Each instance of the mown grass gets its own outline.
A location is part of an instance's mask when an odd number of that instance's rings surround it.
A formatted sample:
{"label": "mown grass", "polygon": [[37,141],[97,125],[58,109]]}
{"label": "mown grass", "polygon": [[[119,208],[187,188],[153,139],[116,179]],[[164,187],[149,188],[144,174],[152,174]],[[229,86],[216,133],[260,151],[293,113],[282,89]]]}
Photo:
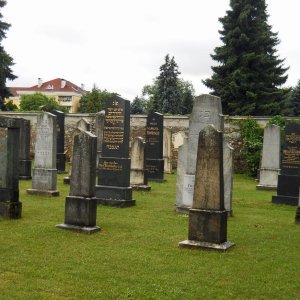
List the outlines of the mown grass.
{"label": "mown grass", "polygon": [[256,191],[254,179],[241,175],[235,175],[234,192],[233,217],[228,220],[228,240],[236,243],[236,246],[226,253],[182,249],[178,249],[178,242],[187,239],[188,217],[174,212],[176,175],[166,175],[167,184],[151,183],[152,192],[135,192],[136,207],[122,209],[99,206],[97,222],[102,229],[100,233],[85,235],[56,228],[55,224],[64,223],[64,203],[69,187],[62,184],[63,175],[59,175],[58,187],[61,195],[56,198],[30,196],[24,191],[32,185],[30,181],[20,181],[20,198],[23,204],[22,220],[0,220],[0,299],[7,299],[229,299],[298,299],[300,294],[300,262],[300,226],[294,225],[295,207],[271,204],[271,197],[274,192]]}

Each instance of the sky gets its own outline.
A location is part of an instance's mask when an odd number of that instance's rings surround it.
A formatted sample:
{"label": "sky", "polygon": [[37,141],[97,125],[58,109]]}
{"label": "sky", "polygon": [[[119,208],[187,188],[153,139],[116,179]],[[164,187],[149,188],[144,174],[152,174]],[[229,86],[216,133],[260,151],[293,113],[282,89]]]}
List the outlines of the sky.
{"label": "sky", "polygon": [[[210,55],[216,47],[221,45],[219,31],[222,27],[218,19],[224,16],[229,8],[229,0],[89,0],[82,1],[75,0],[8,0],[6,5],[1,11],[4,21],[11,24],[3,43],[4,48],[14,59],[13,73],[19,77],[15,80],[6,82],[6,86],[29,87],[37,84],[38,78],[46,81],[58,78],[64,78],[79,86],[83,83],[86,90],[90,90],[95,84],[98,88],[118,93],[126,99],[133,100],[135,96],[140,96],[145,85],[152,84],[154,78],[159,75],[159,67],[163,64],[166,54],[174,57],[181,73],[179,77],[192,83],[197,95],[210,92],[201,81],[212,76],[211,66],[215,64]],[[299,22],[300,0],[267,0],[269,19],[269,23],[277,34],[281,42],[277,47],[279,57],[285,60],[285,66],[290,68],[287,73],[290,77],[284,86],[295,86],[300,78],[300,57]]]}

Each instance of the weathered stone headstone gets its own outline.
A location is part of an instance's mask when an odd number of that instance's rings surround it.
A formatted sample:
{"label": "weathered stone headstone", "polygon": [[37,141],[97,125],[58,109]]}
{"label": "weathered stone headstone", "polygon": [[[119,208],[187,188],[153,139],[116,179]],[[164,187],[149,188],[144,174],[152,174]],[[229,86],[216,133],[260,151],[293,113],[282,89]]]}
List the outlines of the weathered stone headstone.
{"label": "weathered stone headstone", "polygon": [[197,97],[196,97],[189,123],[189,130],[186,148],[184,156],[182,155],[181,159],[182,163],[181,166],[185,166],[183,170],[179,170],[179,166],[177,166],[177,174],[182,172],[182,176],[176,180],[181,180],[182,182],[177,184],[176,197],[176,210],[179,212],[188,212],[188,210],[192,205],[192,201],[193,197],[197,154],[198,140],[199,132],[208,125],[210,124],[214,125],[217,130],[224,131],[224,122],[222,114],[221,98],[210,95],[202,95]]}
{"label": "weathered stone headstone", "polygon": [[223,162],[224,168],[223,166],[224,182],[224,201],[225,209],[228,213],[228,216],[232,216],[233,212],[232,207],[232,200],[233,180],[233,150],[234,150],[228,143],[223,141]]}
{"label": "weathered stone headstone", "polygon": [[91,129],[91,125],[89,121],[85,118],[80,119],[77,123],[77,127],[76,125],[77,128],[82,130],[85,131],[90,131]]}
{"label": "weathered stone headstone", "polygon": [[199,138],[197,159],[195,181],[194,189],[193,206],[189,211],[189,221],[188,240],[179,243],[179,247],[198,248],[205,248],[219,250],[226,250],[235,244],[227,241],[227,212],[224,205],[224,192],[223,169],[223,134],[210,125],[199,132]]}
{"label": "weathered stone headstone", "polygon": [[103,138],[103,134],[105,115],[105,111],[101,111],[101,112],[96,113],[95,122],[95,134],[97,137],[97,159],[96,163],[97,165],[100,157],[101,157]]}
{"label": "weathered stone headstone", "polygon": [[97,144],[97,137],[91,133],[86,131],[84,131],[74,136],[73,153],[73,159],[72,170],[70,182],[70,191],[69,196],[66,197],[65,208],[65,220],[64,224],[55,225],[56,227],[90,234],[98,231],[101,229],[96,225],[97,205],[97,200],[95,197],[96,162]]}
{"label": "weathered stone headstone", "polygon": [[0,136],[0,218],[7,219],[16,219],[21,217],[22,211],[22,204],[19,200],[19,183],[18,179],[19,175],[18,169],[19,159],[19,150],[20,128],[21,123],[19,119],[15,119],[4,117],[0,117],[0,128],[6,128],[6,132],[5,136]]}
{"label": "weathered stone headstone", "polygon": [[136,137],[132,143],[130,157],[131,155],[131,165],[130,180],[130,184],[134,191],[135,190],[139,190],[148,191],[152,188],[151,187],[147,185],[147,173],[145,169],[145,164],[144,153],[145,143],[142,137]]}
{"label": "weathered stone headstone", "polygon": [[278,180],[277,195],[272,197],[272,202],[281,204],[296,205],[298,204],[299,191],[300,183],[300,123],[290,123],[286,126],[285,131],[284,145],[283,156],[281,162],[281,168],[280,173],[278,176]]}
{"label": "weathered stone headstone", "polygon": [[280,127],[275,125],[267,125],[264,130],[263,149],[262,153],[261,166],[259,172],[259,183],[256,187],[257,189],[268,190],[273,190],[277,189],[278,176],[280,169],[280,150],[281,146],[280,139],[281,132],[280,131]]}
{"label": "weathered stone headstone", "polygon": [[170,129],[166,127],[163,130],[163,149],[164,167],[164,172],[167,173],[172,173],[172,133]]}
{"label": "weathered stone headstone", "polygon": [[27,190],[27,193],[32,194],[36,194],[54,196],[58,196],[59,192],[57,189],[57,176],[56,161],[57,139],[57,133],[56,116],[48,112],[44,112],[37,116],[36,138],[35,149],[35,162],[33,170],[32,184],[32,188]]}
{"label": "weathered stone headstone", "polygon": [[295,223],[296,224],[300,224],[300,188],[299,191],[299,195],[298,202],[298,206],[296,210]]}
{"label": "weathered stone headstone", "polygon": [[66,173],[65,166],[66,160],[64,147],[65,127],[65,113],[57,110],[52,110],[51,113],[57,116],[57,158],[56,165],[58,174],[59,173]]}
{"label": "weathered stone headstone", "polygon": [[31,129],[30,125],[30,121],[22,118],[20,118],[20,134],[19,155],[19,179],[21,179],[28,180],[32,178],[31,173],[31,168],[30,149]]}
{"label": "weathered stone headstone", "polygon": [[98,183],[96,186],[96,195],[99,204],[121,207],[126,207],[135,205],[135,200],[132,199],[132,189],[130,186],[130,169],[131,161],[129,157],[129,143],[130,121],[130,101],[129,101],[116,96],[112,99],[111,99],[106,102],[104,127],[102,147],[102,155],[99,159],[97,173],[98,171]]}
{"label": "weathered stone headstone", "polygon": [[164,170],[163,147],[163,115],[155,112],[156,113],[151,113],[147,115],[146,134],[145,159],[145,167],[147,171],[148,181],[164,182]]}

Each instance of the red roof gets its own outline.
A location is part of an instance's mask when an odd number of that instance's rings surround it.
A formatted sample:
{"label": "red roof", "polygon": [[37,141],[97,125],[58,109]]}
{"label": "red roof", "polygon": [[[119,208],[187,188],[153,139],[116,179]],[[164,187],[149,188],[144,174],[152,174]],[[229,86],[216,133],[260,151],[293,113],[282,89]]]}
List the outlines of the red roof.
{"label": "red roof", "polygon": [[18,96],[17,90],[18,91],[22,91],[41,92],[41,93],[46,92],[71,92],[75,93],[84,94],[85,90],[69,81],[59,78],[58,78],[45,82],[43,82],[40,87],[37,85],[30,87],[9,87],[10,90],[13,95],[14,96]]}

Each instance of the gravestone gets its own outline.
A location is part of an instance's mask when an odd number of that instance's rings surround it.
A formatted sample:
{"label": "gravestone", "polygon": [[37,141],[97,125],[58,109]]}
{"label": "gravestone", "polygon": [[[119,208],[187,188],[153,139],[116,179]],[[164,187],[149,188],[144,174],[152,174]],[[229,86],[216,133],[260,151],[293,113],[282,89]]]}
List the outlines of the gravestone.
{"label": "gravestone", "polygon": [[298,203],[299,192],[300,182],[300,123],[290,123],[286,125],[285,132],[284,145],[283,156],[281,162],[281,169],[278,178],[277,195],[272,197],[272,201],[273,203],[293,205],[297,205]]}
{"label": "gravestone", "polygon": [[77,128],[82,130],[85,131],[90,131],[91,129],[91,125],[89,121],[85,118],[80,119],[77,123],[77,127],[76,125]]}
{"label": "gravestone", "polygon": [[100,157],[101,157],[103,138],[103,134],[105,115],[105,111],[101,111],[97,113],[96,112],[95,123],[95,134],[97,137],[97,159],[96,163],[97,165]]}
{"label": "gravestone", "polygon": [[59,192],[57,189],[57,176],[56,161],[57,139],[57,131],[56,116],[48,112],[44,112],[38,115],[37,120],[35,151],[35,162],[33,170],[32,185],[32,189],[27,189],[27,193],[32,194],[44,195],[53,196],[59,196]]}
{"label": "gravestone", "polygon": [[193,203],[192,209],[189,210],[189,217],[188,240],[179,243],[179,247],[212,249],[225,251],[235,244],[227,241],[227,212],[224,205],[224,192],[223,169],[223,133],[217,130],[213,126],[209,125],[199,132],[199,138],[195,180]]}
{"label": "gravestone", "polygon": [[185,154],[181,156],[182,166],[184,166],[184,170],[179,170],[179,166],[177,166],[177,174],[182,172],[182,176],[176,179],[182,182],[177,184],[176,197],[176,211],[186,213],[190,207],[191,209],[193,197],[197,154],[199,132],[208,125],[210,124],[214,125],[217,130],[224,131],[224,120],[222,114],[221,98],[210,95],[202,95],[197,97],[196,97],[189,122],[189,129],[187,143],[185,150]]}
{"label": "gravestone", "polygon": [[31,129],[30,125],[30,121],[22,118],[20,118],[20,133],[19,154],[19,179],[28,180],[32,178],[31,173],[31,168],[30,149]]}
{"label": "gravestone", "polygon": [[59,228],[76,231],[90,234],[98,231],[101,229],[96,225],[97,205],[97,200],[95,197],[96,162],[97,144],[97,137],[91,133],[83,130],[82,132],[74,136],[73,150],[72,169],[70,183],[70,189],[69,196],[66,197],[65,206],[65,219],[64,224],[55,225]]}
{"label": "gravestone", "polygon": [[102,149],[102,156],[100,157],[97,170],[98,174],[98,183],[96,186],[96,196],[98,199],[98,204],[121,207],[126,207],[135,205],[135,200],[132,199],[132,189],[130,186],[130,169],[131,161],[129,157],[129,144],[130,122],[130,101],[122,99],[121,97],[115,96],[113,98],[106,101],[105,115],[103,136]]}
{"label": "gravestone", "polygon": [[57,172],[60,173],[66,173],[65,166],[66,160],[64,148],[65,127],[65,113],[57,110],[52,110],[51,113],[57,116],[57,157],[56,164]]}
{"label": "gravestone", "polygon": [[164,172],[169,174],[172,173],[172,134],[171,129],[170,129],[166,127],[163,130],[163,150],[164,168]]}
{"label": "gravestone", "polygon": [[277,190],[278,176],[280,169],[280,157],[281,145],[280,140],[281,131],[279,126],[273,125],[267,125],[264,130],[263,149],[262,153],[261,166],[259,172],[259,183],[256,187],[257,189],[266,190]]}
{"label": "gravestone", "polygon": [[163,115],[155,112],[156,113],[151,113],[147,115],[146,134],[145,159],[145,167],[147,171],[148,181],[164,182],[164,170],[163,147]]}
{"label": "gravestone", "polygon": [[144,153],[145,143],[142,137],[136,137],[132,143],[130,156],[131,158],[130,184],[133,190],[139,190],[148,191],[152,188],[151,187],[147,185],[147,173],[145,169],[145,164]]}
{"label": "gravestone", "polygon": [[227,143],[223,141],[223,162],[224,168],[223,166],[224,182],[224,201],[225,209],[228,213],[228,216],[232,216],[233,212],[232,207],[232,200],[233,180],[233,151],[234,149]]}
{"label": "gravestone", "polygon": [[299,195],[298,202],[298,206],[296,210],[295,223],[296,224],[300,224],[300,188],[299,191]]}
{"label": "gravestone", "polygon": [[14,219],[21,218],[22,210],[22,204],[19,200],[19,183],[18,179],[19,175],[18,169],[19,159],[19,147],[20,131],[21,121],[18,119],[14,119],[0,116],[0,128],[5,128],[6,134],[0,137],[0,218],[7,219]]}

